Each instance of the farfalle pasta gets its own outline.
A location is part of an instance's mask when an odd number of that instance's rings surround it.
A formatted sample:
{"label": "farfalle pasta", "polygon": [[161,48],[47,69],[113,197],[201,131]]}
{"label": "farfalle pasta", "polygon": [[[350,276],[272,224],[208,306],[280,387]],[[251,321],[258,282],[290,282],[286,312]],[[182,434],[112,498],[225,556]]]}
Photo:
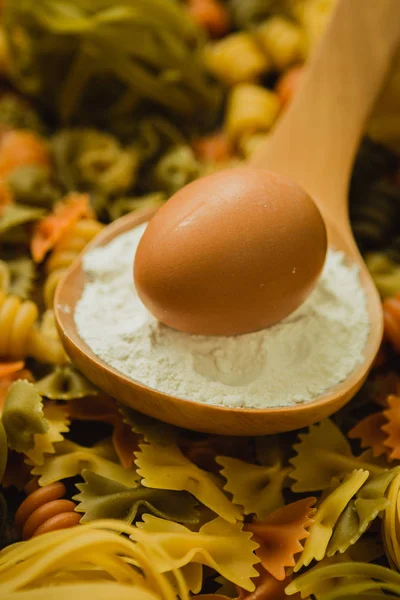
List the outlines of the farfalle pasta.
{"label": "farfalle pasta", "polygon": [[312,425],[307,433],[299,435],[300,443],[293,446],[297,453],[290,461],[294,468],[290,475],[293,480],[292,489],[297,492],[311,492],[329,488],[333,478],[350,472],[354,469],[366,469],[373,474],[379,474],[383,469],[377,465],[364,461],[361,457],[357,458],[353,456],[350,444],[344,435],[331,420],[327,419],[316,425]]}
{"label": "farfalle pasta", "polygon": [[216,462],[222,466],[221,474],[226,479],[226,483],[223,488],[232,495],[233,502],[243,507],[245,515],[255,514],[258,519],[262,519],[271,512],[283,505],[284,501],[283,496],[283,488],[284,482],[290,471],[290,468],[283,468],[279,461],[270,466],[253,465],[237,459],[228,457],[217,457]]}
{"label": "farfalle pasta", "polygon": [[64,365],[57,365],[51,373],[35,383],[35,387],[40,394],[45,397],[52,400],[62,400],[66,401],[95,396],[99,393],[97,388],[92,384],[78,371],[69,363]]}
{"label": "farfalle pasta", "polygon": [[54,445],[64,440],[63,434],[69,432],[70,421],[68,413],[65,407],[52,403],[46,403],[43,408],[43,416],[47,424],[47,430],[43,433],[35,433],[33,447],[25,452],[27,458],[30,465],[39,466],[44,464],[47,457],[46,455],[53,454],[56,452]]}
{"label": "farfalle pasta", "polygon": [[125,423],[116,403],[110,398],[104,395],[96,395],[83,398],[70,400],[68,404],[68,413],[73,420],[88,421],[98,421],[107,423],[113,427],[112,438],[112,442],[116,453],[122,465],[127,468],[132,467],[134,459],[134,453],[138,448],[140,436],[132,431],[132,429]]}
{"label": "farfalle pasta", "polygon": [[54,482],[81,474],[84,469],[88,469],[100,472],[106,477],[127,486],[133,486],[137,483],[139,478],[135,471],[131,469],[126,469],[115,461],[113,455],[106,451],[106,456],[104,456],[104,449],[102,446],[90,448],[84,447],[69,441],[59,442],[54,448],[56,453],[49,457],[43,465],[37,465],[31,470],[32,474],[39,477],[39,485],[43,486]]}
{"label": "farfalle pasta", "polygon": [[[398,358],[400,347],[400,228],[398,216],[400,188],[396,103],[383,97],[367,131],[355,161],[349,195],[350,218],[357,243],[384,302],[385,338],[366,385],[350,403],[326,420],[301,431],[257,438],[210,435],[179,429],[123,406],[93,385],[66,356],[60,343],[52,307],[56,287],[65,271],[107,223],[133,211],[158,208],[186,182],[249,158],[290,104],[308,67],[304,61],[317,43],[335,0],[118,0],[48,0],[44,10],[24,0],[6,3],[0,14],[0,70],[7,88],[25,91],[5,92],[0,100],[0,548],[0,596],[2,600],[38,600],[94,597],[103,600],[244,600],[400,598],[400,374]],[[98,56],[86,45],[86,36],[99,41]],[[392,95],[398,87],[398,69],[389,87]],[[37,95],[35,107],[24,95]],[[52,114],[42,111],[43,104],[53,107]]]}
{"label": "farfalle pasta", "polygon": [[[157,548],[161,547],[170,558],[168,563],[162,555],[157,560],[157,549],[155,553],[155,561],[159,560],[158,567],[161,573],[170,570],[172,566],[179,568],[191,562],[207,565],[211,567],[230,581],[250,591],[254,590],[254,585],[250,579],[258,575],[253,566],[259,562],[253,551],[257,548],[257,544],[251,540],[251,533],[243,531],[243,525],[239,523],[232,524],[219,517],[203,525],[198,532],[192,532],[180,524],[168,522],[148,514],[144,519],[143,523],[138,524],[139,530],[151,535],[144,539],[149,546],[156,540]],[[241,553],[241,561],[232,561],[231,556],[237,556]],[[197,544],[201,538],[201,547]]]}
{"label": "farfalle pasta", "polygon": [[335,526],[340,516],[348,503],[366,481],[369,475],[368,471],[364,471],[360,469],[354,471],[335,489],[321,502],[313,518],[314,522],[310,528],[309,533],[302,553],[294,568],[295,572],[304,566],[308,566],[312,560],[320,560],[324,557]]}
{"label": "farfalle pasta", "polygon": [[50,427],[44,414],[42,399],[36,390],[33,384],[25,380],[20,380],[13,383],[8,390],[2,415],[2,419],[7,435],[7,439],[9,447],[19,452],[26,452],[35,448],[35,435],[43,435],[47,433]]}
{"label": "farfalle pasta", "polygon": [[285,567],[295,567],[294,556],[303,550],[302,541],[310,535],[307,530],[313,523],[313,516],[316,511],[313,507],[317,498],[311,497],[284,506],[272,512],[262,521],[254,521],[245,525],[245,529],[253,533],[253,540],[259,544],[256,554],[260,558],[262,567],[279,581],[283,581],[286,576]]}
{"label": "farfalle pasta", "polygon": [[109,518],[120,519],[131,523],[142,513],[148,513],[164,519],[189,524],[196,524],[199,520],[199,513],[196,509],[196,499],[184,492],[177,492],[147,488],[139,484],[130,488],[116,481],[107,478],[89,470],[83,470],[81,474],[85,483],[76,485],[80,493],[72,498],[79,503],[77,509],[78,513],[83,513],[82,522],[91,521],[98,519]]}
{"label": "farfalle pasta", "polygon": [[243,518],[240,509],[232,504],[222,490],[221,481],[214,475],[201,469],[187,459],[176,445],[158,445],[154,443],[140,445],[140,451],[136,453],[136,458],[135,462],[138,468],[138,473],[142,478],[142,484],[145,486],[179,491],[184,490],[192,494],[203,504],[229,522],[234,523]]}

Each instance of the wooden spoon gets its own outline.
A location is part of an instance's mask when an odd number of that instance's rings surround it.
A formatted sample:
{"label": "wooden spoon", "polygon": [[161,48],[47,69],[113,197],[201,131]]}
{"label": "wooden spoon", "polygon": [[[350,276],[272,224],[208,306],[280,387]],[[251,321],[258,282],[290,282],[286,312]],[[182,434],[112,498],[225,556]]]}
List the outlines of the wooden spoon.
{"label": "wooden spoon", "polygon": [[[340,408],[355,394],[367,376],[381,342],[383,326],[381,302],[353,239],[348,218],[347,193],[353,159],[368,115],[383,83],[400,38],[400,0],[340,0],[318,50],[308,68],[304,83],[273,133],[267,146],[259,148],[251,163],[289,176],[304,186],[317,202],[326,221],[330,245],[344,252],[349,262],[359,265],[361,281],[367,296],[370,321],[370,333],[364,353],[364,362],[344,381],[313,402],[290,407],[263,409],[230,409],[177,398],[151,389],[121,374],[96,356],[78,334],[73,316],[76,304],[82,293],[86,279],[80,258],[71,268],[58,288],[55,300],[55,311],[61,337],[71,359],[91,381],[123,403],[151,416],[179,426],[212,433],[238,435],[257,435],[292,430],[321,420]],[[120,234],[149,219],[155,211],[140,214],[134,213],[120,219],[108,227],[89,245],[88,249],[104,245]]]}

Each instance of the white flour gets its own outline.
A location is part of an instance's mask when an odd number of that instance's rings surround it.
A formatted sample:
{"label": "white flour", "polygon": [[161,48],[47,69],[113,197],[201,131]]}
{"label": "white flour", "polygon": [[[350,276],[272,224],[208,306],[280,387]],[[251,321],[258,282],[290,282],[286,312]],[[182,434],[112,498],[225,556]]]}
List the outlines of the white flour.
{"label": "white flour", "polygon": [[206,403],[233,407],[260,408],[292,405],[302,402],[309,402],[334,385],[345,379],[363,358],[363,351],[368,337],[369,327],[365,296],[358,279],[357,268],[345,266],[342,253],[329,250],[323,273],[316,288],[303,305],[282,322],[266,330],[235,337],[211,337],[185,334],[161,325],[150,315],[137,296],[133,282],[133,255],[146,226],[142,226],[122,235],[106,246],[89,252],[84,259],[84,268],[92,281],[86,286],[76,309],[75,318],[80,335],[101,359],[124,374],[152,388],[180,397]]}

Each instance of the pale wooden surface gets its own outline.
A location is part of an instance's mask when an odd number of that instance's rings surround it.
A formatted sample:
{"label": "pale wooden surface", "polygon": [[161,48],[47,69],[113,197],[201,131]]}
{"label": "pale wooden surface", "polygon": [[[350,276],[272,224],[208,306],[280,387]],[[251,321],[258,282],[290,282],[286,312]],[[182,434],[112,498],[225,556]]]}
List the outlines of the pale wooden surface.
{"label": "pale wooden surface", "polygon": [[[55,301],[55,311],[61,337],[72,360],[90,380],[122,402],[146,414],[179,426],[212,433],[239,435],[258,435],[291,430],[319,421],[342,407],[356,392],[365,380],[379,347],[382,335],[382,312],[380,300],[353,240],[347,216],[347,189],[352,160],[367,116],[383,82],[400,35],[400,0],[341,0],[318,53],[310,66],[308,79],[290,107],[280,121],[267,147],[259,149],[253,163],[289,175],[303,185],[316,200],[327,222],[330,244],[345,252],[349,260],[360,264],[362,282],[368,297],[371,331],[365,351],[365,361],[342,383],[314,402],[287,408],[267,409],[230,409],[178,399],[150,389],[127,378],[100,360],[79,337],[73,318],[74,308],[83,290],[85,278],[80,258],[71,268],[57,290]],[[103,245],[121,233],[148,219],[152,215],[148,211],[143,214],[132,214],[117,221],[103,231],[88,247]]]}

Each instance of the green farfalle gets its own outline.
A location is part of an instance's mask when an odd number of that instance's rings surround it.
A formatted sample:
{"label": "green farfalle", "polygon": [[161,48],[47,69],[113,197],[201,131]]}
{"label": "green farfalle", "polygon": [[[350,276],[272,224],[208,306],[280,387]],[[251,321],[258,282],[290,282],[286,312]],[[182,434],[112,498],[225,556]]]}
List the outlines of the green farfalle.
{"label": "green farfalle", "polygon": [[138,468],[138,474],[143,478],[142,484],[147,487],[180,491],[184,490],[190,493],[204,505],[223,518],[231,523],[241,520],[243,517],[239,508],[233,505],[221,489],[222,485],[220,479],[213,474],[201,469],[184,456],[180,449],[174,444],[166,445],[158,444],[154,443],[140,445],[140,452],[137,452],[135,462]]}
{"label": "green farfalle", "polygon": [[91,396],[98,395],[99,390],[71,365],[66,365],[56,366],[54,370],[48,375],[36,382],[35,386],[40,395],[52,400],[60,400],[67,401]]}
{"label": "green farfalle", "polygon": [[16,202],[22,205],[50,208],[61,196],[60,190],[52,183],[50,171],[46,168],[39,165],[25,165],[14,169],[7,178],[7,183],[10,188]]}
{"label": "green farfalle", "polygon": [[114,452],[111,456],[108,447],[101,446],[87,447],[81,446],[69,441],[64,441],[54,445],[55,454],[47,457],[44,464],[36,466],[32,469],[32,474],[40,477],[39,481],[39,485],[44,486],[60,480],[79,475],[86,469],[93,471],[107,478],[120,483],[128,487],[134,487],[139,482],[139,475],[132,469],[127,469],[116,462]]}
{"label": "green farfalle", "polygon": [[25,300],[31,298],[33,292],[36,276],[36,269],[33,261],[29,258],[19,258],[7,261],[10,278],[8,292],[10,294],[16,295]]}
{"label": "green farfalle", "polygon": [[296,492],[310,492],[323,490],[329,488],[333,478],[358,469],[368,470],[373,475],[378,475],[385,469],[374,463],[367,462],[360,457],[354,457],[349,443],[344,435],[329,418],[317,424],[310,427],[307,433],[299,435],[300,443],[294,444],[293,448],[298,454],[290,460],[294,468],[290,475],[293,480],[292,490]]}
{"label": "green farfalle", "polygon": [[8,450],[7,438],[5,430],[3,425],[1,415],[0,418],[0,486],[4,474],[7,462]]}
{"label": "green farfalle", "polygon": [[133,432],[143,436],[144,440],[158,444],[169,444],[175,441],[181,432],[177,427],[164,423],[146,415],[138,412],[131,408],[122,405],[118,408],[123,417],[126,424],[130,426]]}
{"label": "green farfalle", "polygon": [[323,596],[323,600],[348,600],[352,598],[385,598],[396,597],[384,595],[383,591],[400,595],[400,574],[383,566],[365,563],[351,562],[345,562],[319,568],[315,567],[298,577],[288,585],[285,591],[288,596],[295,594],[299,592],[302,598],[308,598],[310,592],[316,584],[330,580],[345,578],[346,583],[341,583],[340,587],[335,587]]}
{"label": "green farfalle", "polygon": [[76,510],[84,514],[81,520],[82,522],[105,518],[121,519],[131,523],[143,512],[150,513],[161,518],[181,523],[196,524],[199,520],[199,514],[195,508],[196,502],[192,496],[184,492],[177,492],[147,488],[140,485],[129,488],[120,483],[104,477],[92,471],[82,470],[82,476],[85,483],[76,485],[80,492],[74,498],[79,504]]}
{"label": "green farfalle", "polygon": [[291,469],[283,467],[279,460],[270,466],[262,466],[251,464],[235,458],[218,456],[215,461],[223,467],[221,471],[222,476],[227,480],[224,489],[231,494],[234,503],[242,506],[246,515],[253,514],[260,520],[284,504],[283,491],[284,482],[288,475]]}
{"label": "green farfalle", "polygon": [[21,225],[40,219],[45,215],[45,211],[43,209],[15,204],[8,204],[5,208],[0,217],[0,233],[8,232],[10,230]]}
{"label": "green farfalle", "polygon": [[37,391],[34,385],[26,380],[18,380],[11,385],[7,393],[4,406],[2,420],[7,435],[8,447],[19,452],[26,452],[30,450],[34,447],[36,434],[44,434],[48,431],[49,426],[43,412],[43,405],[41,396]]}
{"label": "green farfalle", "polygon": [[355,471],[346,477],[342,483],[323,499],[318,508],[316,513],[313,517],[314,521],[313,525],[309,528],[309,536],[306,540],[303,551],[294,569],[296,572],[304,566],[308,566],[314,559],[318,561],[324,558],[335,527],[342,513],[352,498],[358,491],[368,478],[369,473],[360,469]]}
{"label": "green farfalle", "polygon": [[331,556],[337,552],[343,553],[352,545],[356,542],[367,529],[372,521],[383,511],[387,508],[390,503],[385,495],[390,484],[399,471],[399,467],[391,470],[374,477],[369,478],[356,495],[348,504],[337,522],[327,550],[327,556]]}
{"label": "green farfalle", "polygon": [[34,434],[34,445],[32,449],[25,452],[30,465],[43,465],[48,455],[56,453],[55,444],[61,442],[64,438],[63,434],[69,431],[70,420],[65,406],[50,402],[44,405],[43,413],[48,425],[48,429],[45,434]]}

